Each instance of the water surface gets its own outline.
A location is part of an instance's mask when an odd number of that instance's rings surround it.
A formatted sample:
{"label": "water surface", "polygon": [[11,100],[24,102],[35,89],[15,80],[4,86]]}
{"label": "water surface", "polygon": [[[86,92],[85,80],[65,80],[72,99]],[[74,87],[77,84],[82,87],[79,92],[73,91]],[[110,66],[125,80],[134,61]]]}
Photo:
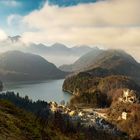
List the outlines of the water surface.
{"label": "water surface", "polygon": [[60,103],[63,99],[66,102],[68,102],[71,96],[69,93],[66,93],[62,91],[62,85],[64,80],[46,80],[48,81],[32,82],[22,82],[8,83],[4,83],[4,91],[14,91],[15,93],[19,92],[17,93],[21,94],[19,95],[25,97],[23,96],[28,95],[28,97],[34,101],[38,100],[51,101],[57,101],[55,102]]}

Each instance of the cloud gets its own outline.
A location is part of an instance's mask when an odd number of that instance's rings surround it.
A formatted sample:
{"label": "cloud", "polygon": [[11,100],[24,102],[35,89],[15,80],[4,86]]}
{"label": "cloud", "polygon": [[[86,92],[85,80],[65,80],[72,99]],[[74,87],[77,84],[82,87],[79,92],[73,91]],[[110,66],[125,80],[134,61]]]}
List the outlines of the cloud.
{"label": "cloud", "polygon": [[7,37],[6,33],[1,29],[0,30],[0,41],[6,39]]}
{"label": "cloud", "polygon": [[99,1],[95,3],[81,4],[73,6],[67,7],[61,7],[54,5],[49,5],[47,3],[40,9],[32,12],[25,16],[14,15],[10,15],[7,20],[9,25],[13,31],[17,30],[22,32],[22,40],[25,42],[32,42],[39,43],[52,44],[56,42],[64,43],[64,44],[73,46],[74,45],[86,44],[95,46],[96,45],[102,46],[108,48],[120,48],[125,50],[134,56],[140,61],[140,17],[139,10],[140,0],[105,0],[103,1]]}
{"label": "cloud", "polygon": [[128,51],[130,47],[137,48],[140,46],[140,17],[139,10],[140,0],[108,0],[104,1],[99,1],[95,3],[85,4],[80,4],[75,6],[67,7],[60,7],[55,5],[51,5],[51,6],[46,3],[43,8],[34,11],[27,15],[22,18],[22,23],[29,27],[23,34],[23,38],[22,39],[24,42],[51,43],[59,42],[67,44],[83,44],[92,45],[97,44],[112,48],[120,48],[124,47]]}
{"label": "cloud", "polygon": [[20,34],[27,30],[32,30],[28,28],[26,24],[27,23],[24,23],[22,22],[23,18],[21,15],[16,14],[12,14],[8,16],[7,21],[7,26],[8,30],[10,33],[11,34],[16,34],[14,33],[18,31],[19,35]]}
{"label": "cloud", "polygon": [[13,15],[8,16],[7,21],[9,26],[14,26],[18,25],[19,26],[22,19],[22,16],[21,16],[17,14],[11,14]]}
{"label": "cloud", "polygon": [[[96,46],[95,45],[103,46],[103,48],[120,48],[125,50],[129,53],[133,55],[140,63],[140,17],[139,10],[140,0],[103,0],[93,3],[75,5],[67,7],[61,7],[54,5],[50,5],[49,6],[47,2],[43,7],[30,13],[25,16],[23,16],[16,14],[10,15],[7,19],[8,27],[8,31],[13,34],[18,31],[18,32],[22,33],[22,40],[25,42],[30,42],[50,44],[57,42],[63,43],[70,46],[83,44]],[[12,46],[8,45],[2,45],[1,51],[5,51],[11,49],[19,49],[24,51],[25,46],[21,44],[13,44],[16,46]],[[6,35],[3,30],[0,30],[0,39],[6,38]],[[56,57],[50,57],[46,59],[56,63]],[[69,58],[64,61],[70,62],[77,58]],[[1,5],[1,1],[6,2],[10,5],[11,0],[0,0]],[[57,63],[62,61],[65,58],[60,58]],[[11,5],[14,6],[14,4]]]}
{"label": "cloud", "polygon": [[12,7],[16,7],[21,6],[21,3],[19,1],[13,0],[1,0],[0,3],[6,6]]}
{"label": "cloud", "polygon": [[139,46],[140,44],[140,29],[139,27],[135,28],[117,28],[111,27],[113,28],[107,27],[109,28],[86,28],[82,29],[78,28],[73,28],[70,32],[69,30],[57,31],[53,29],[49,33],[46,31],[31,32],[27,32],[23,34],[23,39],[25,42],[36,41],[37,43],[41,42],[45,43],[60,42],[67,44],[85,44],[92,45],[96,44],[111,47],[120,47],[125,46],[129,47],[132,46]]}
{"label": "cloud", "polygon": [[46,26],[50,26],[50,27],[54,26],[73,27],[81,27],[108,26],[135,26],[140,25],[140,21],[139,10],[140,1],[138,0],[108,0],[104,1],[100,1],[95,3],[89,4],[81,4],[77,6],[67,7],[50,6],[47,4],[40,10],[39,11],[35,11],[30,14],[24,18],[24,21],[28,23],[32,26],[38,28],[46,28]]}

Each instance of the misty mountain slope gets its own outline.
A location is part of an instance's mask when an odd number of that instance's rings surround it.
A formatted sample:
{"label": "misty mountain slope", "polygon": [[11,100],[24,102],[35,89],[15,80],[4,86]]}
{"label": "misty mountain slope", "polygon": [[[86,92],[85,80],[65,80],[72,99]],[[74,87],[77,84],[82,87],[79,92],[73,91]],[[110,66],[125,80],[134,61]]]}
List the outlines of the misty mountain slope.
{"label": "misty mountain slope", "polygon": [[115,74],[125,75],[130,76],[137,78],[140,74],[140,65],[132,56],[121,50],[109,50],[105,51],[99,54],[95,59],[86,69],[87,70],[91,70],[98,67],[109,70],[110,71]]}
{"label": "misty mountain slope", "polygon": [[77,46],[70,48],[65,45],[60,43],[56,43],[49,46],[47,46],[43,44],[39,43],[41,44],[37,44],[33,43],[31,44],[30,44],[26,47],[27,51],[29,51],[27,50],[34,52],[32,53],[43,54],[53,55],[56,56],[54,55],[62,56],[60,55],[67,56],[75,56],[79,57],[92,50],[92,48],[88,46],[84,45],[86,46],[82,45],[84,46]]}
{"label": "misty mountain slope", "polygon": [[61,70],[70,72],[79,71],[84,70],[82,69],[88,68],[86,67],[92,64],[93,64],[94,61],[96,61],[96,57],[101,53],[104,51],[96,47],[92,49],[93,50],[89,52],[82,56],[76,61],[74,63],[70,65],[63,65],[59,67]]}
{"label": "misty mountain slope", "polygon": [[[88,53],[82,57],[73,64],[75,64],[78,62],[84,65],[81,65],[81,69],[79,71],[75,71],[75,73],[71,76],[78,75],[79,75],[79,77],[85,76],[96,77],[105,78],[103,77],[114,75],[121,75],[130,77],[137,82],[140,82],[140,78],[139,80],[140,74],[140,65],[132,56],[128,54],[124,51],[120,50],[103,50],[98,53],[99,54],[94,55],[90,55],[88,54],[93,54],[93,52]],[[87,60],[84,62],[83,64],[83,60]],[[69,77],[71,77],[70,75]]]}
{"label": "misty mountain slope", "polygon": [[109,59],[111,62],[113,61],[116,62],[120,61],[121,64],[121,61],[127,61],[131,63],[138,64],[134,58],[130,55],[125,52],[126,51],[120,50],[105,50],[107,51],[103,51],[98,55],[97,55],[93,62],[90,63],[89,66],[96,65],[103,65],[104,63],[105,67],[108,63],[108,66],[106,66],[111,68],[114,64],[114,63],[109,63]]}
{"label": "misty mountain slope", "polygon": [[70,53],[71,54],[72,53],[70,48],[68,48],[64,45],[59,43],[56,43],[51,46],[47,46],[43,44],[39,43],[41,44],[37,44],[33,43],[31,44],[30,44],[26,47],[27,51],[31,52],[31,51],[37,54],[41,54],[46,55],[44,54],[53,55],[63,55],[61,54],[66,55],[68,55]]}
{"label": "misty mountain slope", "polygon": [[134,71],[136,73],[139,71],[140,67],[139,63],[137,62],[136,61],[132,56],[121,50],[101,50],[97,48],[94,49],[94,50],[84,55],[77,60],[74,64],[70,65],[66,65],[60,66],[60,69],[64,71],[72,71],[76,72],[77,71],[84,71],[91,70],[98,67],[110,70],[112,70],[116,71],[121,74],[124,73],[128,74],[133,75]]}
{"label": "misty mountain slope", "polygon": [[[70,101],[70,105],[77,107],[85,106],[95,108],[99,108],[102,110],[105,106],[105,109],[109,109],[107,112],[107,118],[111,124],[116,124],[117,128],[118,128],[127,134],[135,139],[139,139],[139,128],[138,130],[139,124],[139,119],[133,119],[138,118],[139,114],[140,106],[140,77],[140,65],[132,56],[121,50],[106,50],[96,56],[90,65],[85,68],[82,72],[76,72],[72,75],[69,75],[65,80],[63,84],[63,90],[73,94],[73,96]],[[124,111],[127,115],[126,119],[118,119],[123,113]],[[87,64],[85,63],[84,67]],[[127,99],[130,97],[130,100]]]}
{"label": "misty mountain slope", "polygon": [[88,46],[85,45],[75,46],[71,48],[70,48],[65,45],[60,43],[56,43],[51,45],[46,45],[41,43],[37,44],[33,42],[32,42],[28,44],[24,44],[26,43],[22,42],[22,36],[16,35],[18,36],[10,36],[5,40],[0,42],[1,50],[0,50],[1,52],[5,52],[11,50],[17,50],[29,53],[31,53],[39,55],[58,66],[62,65],[63,64],[70,64],[77,60],[80,57],[86,53],[92,50],[92,48]]}
{"label": "misty mountain slope", "polygon": [[24,53],[19,51],[9,51],[0,55],[0,76],[2,80],[10,80],[14,81],[19,80],[40,80],[51,79],[64,78],[65,74],[65,73],[61,71],[53,64],[49,62],[42,57],[41,56],[28,53]]}
{"label": "misty mountain slope", "polygon": [[[110,96],[109,93],[117,89],[122,89],[126,88],[131,90],[135,90],[139,96],[138,100],[140,96],[139,92],[140,88],[139,86],[140,84],[140,65],[132,56],[121,50],[106,50],[101,53],[95,57],[91,64],[84,69],[81,69],[81,71],[70,75],[66,78],[63,84],[63,90],[74,94],[75,95],[72,101],[79,103],[80,103],[81,100],[81,103],[88,104],[92,103],[96,105],[96,102],[100,104],[101,102],[101,106],[104,105],[106,106],[108,103],[106,105],[106,101],[104,101],[105,98]],[[99,97],[101,96],[100,100],[98,100],[98,96]],[[115,94],[112,95],[115,96]],[[97,98],[96,96],[97,93]]]}
{"label": "misty mountain slope", "polygon": [[78,54],[83,55],[88,52],[92,50],[92,48],[86,45],[82,45],[78,46],[75,46],[71,48],[72,51]]}

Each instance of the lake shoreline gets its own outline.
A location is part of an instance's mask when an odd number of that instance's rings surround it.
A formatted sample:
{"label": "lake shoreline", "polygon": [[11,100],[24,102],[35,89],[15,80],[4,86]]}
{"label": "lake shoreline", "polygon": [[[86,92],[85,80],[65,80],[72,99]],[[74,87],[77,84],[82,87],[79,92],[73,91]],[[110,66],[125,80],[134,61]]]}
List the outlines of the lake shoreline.
{"label": "lake shoreline", "polygon": [[67,102],[70,100],[71,96],[72,95],[68,93],[63,91],[62,88],[63,83],[64,79],[58,79],[56,80],[34,81],[30,81],[14,82],[4,82],[4,87],[3,92],[7,92],[8,91],[18,93],[23,97],[27,95],[30,98],[34,101],[41,100],[48,101],[46,102],[54,101],[58,103],[60,103],[63,99],[66,103]]}

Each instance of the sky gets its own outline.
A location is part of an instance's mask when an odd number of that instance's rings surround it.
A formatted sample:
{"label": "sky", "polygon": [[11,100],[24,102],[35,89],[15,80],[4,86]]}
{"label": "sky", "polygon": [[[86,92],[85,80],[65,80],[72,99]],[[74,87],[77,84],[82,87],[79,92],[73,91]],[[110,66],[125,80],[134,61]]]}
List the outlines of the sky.
{"label": "sky", "polygon": [[[50,5],[51,6],[56,5],[60,7],[68,7],[76,5],[83,3],[92,3],[97,1],[95,0],[0,0],[0,27],[4,29],[7,34],[12,35],[21,34],[24,30],[25,28],[18,30],[16,30],[17,26],[18,25],[15,25],[20,23],[16,20],[21,20],[22,17],[27,15],[32,12],[37,10],[41,10],[46,3]],[[9,25],[11,25],[10,22],[12,19],[12,27]],[[14,25],[16,26],[13,26]]]}
{"label": "sky", "polygon": [[101,46],[109,48],[122,48],[127,51],[139,56],[140,48],[140,14],[139,10],[140,6],[140,0],[0,0],[0,39],[4,39],[7,35],[16,35],[18,34],[22,36],[22,41],[26,43],[33,42],[37,43],[52,44],[56,42],[63,43],[70,46],[75,45],[80,45],[82,44],[94,46],[95,45]]}

